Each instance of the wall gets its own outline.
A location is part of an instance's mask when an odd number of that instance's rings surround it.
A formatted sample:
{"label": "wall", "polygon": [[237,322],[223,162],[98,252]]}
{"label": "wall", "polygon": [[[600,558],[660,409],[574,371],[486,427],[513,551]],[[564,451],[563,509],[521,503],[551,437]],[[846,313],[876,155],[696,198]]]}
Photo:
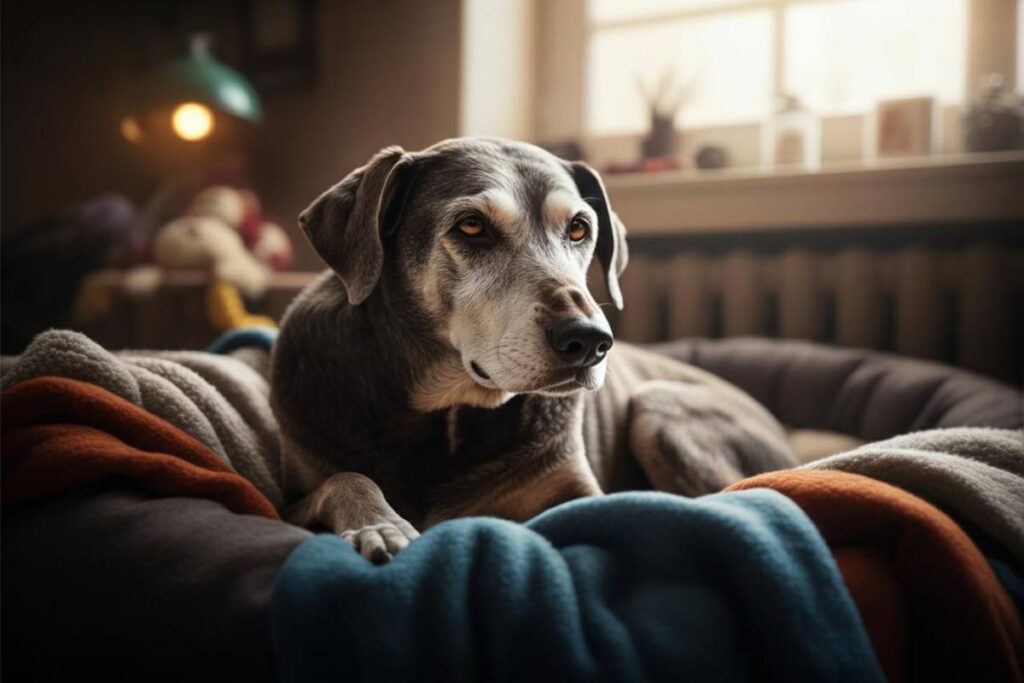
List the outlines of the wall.
{"label": "wall", "polygon": [[992,73],[1002,73],[1005,83],[1011,87],[1016,85],[1018,90],[1022,90],[1021,74],[1016,73],[1018,57],[1015,53],[1017,48],[1018,34],[1018,7],[1014,7],[1014,0],[969,0],[969,43],[966,86],[968,94],[973,94],[982,84],[983,77]]}
{"label": "wall", "polygon": [[[40,0],[30,3],[3,3],[2,225],[4,238],[36,219],[57,213],[102,191],[118,191],[142,203],[161,180],[144,166],[137,150],[122,138],[118,128],[130,84],[169,56],[182,53],[183,38],[189,31],[206,30],[215,34],[215,53],[225,62],[237,66],[244,3],[173,0],[141,3],[122,0],[71,3],[54,0]],[[320,268],[320,263],[295,227],[295,216],[316,196],[385,145],[397,143],[413,150],[458,133],[460,58],[460,0],[356,0],[345,2],[322,0],[317,3],[319,74],[314,86],[264,95],[265,123],[252,138],[251,176],[268,212],[288,229],[296,244],[299,268]]]}
{"label": "wall", "polygon": [[466,58],[462,60],[460,108],[460,134],[468,136],[489,136],[516,139],[532,139],[534,126],[534,0],[462,0],[462,50]]}
{"label": "wall", "polygon": [[[292,231],[297,214],[315,197],[386,145],[398,144],[408,149],[418,149],[458,133],[460,53],[460,0],[390,0],[362,2],[320,2],[318,23],[321,71],[315,88],[265,97],[266,124],[253,152],[256,185],[268,210]],[[296,230],[291,233],[300,249],[297,268],[321,268],[321,264]]]}
{"label": "wall", "polygon": [[537,51],[536,61],[536,117],[535,134],[539,141],[555,141],[579,139],[583,128],[585,53],[586,30],[584,26],[585,0],[560,0],[556,2],[542,2],[537,6],[535,25]]}
{"label": "wall", "polygon": [[2,68],[3,99],[2,134],[2,226],[4,238],[20,229],[27,222],[59,211],[100,191],[115,190],[134,195],[142,194],[153,181],[135,161],[134,151],[117,130],[127,86],[147,67],[147,47],[139,38],[145,31],[145,19],[126,2],[87,6],[43,1],[30,3],[3,3]]}

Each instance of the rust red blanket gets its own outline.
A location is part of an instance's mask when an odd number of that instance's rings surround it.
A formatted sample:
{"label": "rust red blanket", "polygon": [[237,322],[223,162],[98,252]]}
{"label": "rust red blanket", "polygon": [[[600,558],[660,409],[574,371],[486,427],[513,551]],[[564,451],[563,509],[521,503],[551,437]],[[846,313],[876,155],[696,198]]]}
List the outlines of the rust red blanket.
{"label": "rust red blanket", "polygon": [[1024,629],[1012,602],[976,545],[949,516],[925,501],[899,488],[859,475],[833,471],[791,470],[760,475],[734,484],[729,490],[769,487],[792,498],[814,522],[832,550],[845,581],[859,609],[881,665],[890,680],[986,680],[1019,681],[1024,660]]}
{"label": "rust red blanket", "polygon": [[43,377],[23,382],[0,393],[0,411],[3,421],[0,495],[4,504],[40,499],[109,478],[127,479],[133,487],[158,496],[190,496],[215,500],[235,512],[277,519],[273,505],[248,481],[234,472],[226,463],[201,443],[163,420],[95,385],[59,377]]}

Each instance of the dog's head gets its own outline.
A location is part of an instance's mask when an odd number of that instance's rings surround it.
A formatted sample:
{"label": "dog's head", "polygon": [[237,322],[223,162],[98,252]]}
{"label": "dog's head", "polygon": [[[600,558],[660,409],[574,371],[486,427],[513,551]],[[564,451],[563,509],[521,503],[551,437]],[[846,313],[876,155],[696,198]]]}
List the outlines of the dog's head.
{"label": "dog's head", "polygon": [[612,338],[608,322],[586,285],[587,268],[596,254],[614,304],[622,308],[618,279],[627,262],[624,228],[612,210],[599,175],[583,163],[567,163],[535,146],[501,140],[456,138],[414,154],[397,147],[388,147],[321,196],[298,219],[312,245],[343,282],[351,305],[359,306],[372,297],[385,297],[380,280],[397,279],[396,288],[412,299],[438,337],[450,345],[459,360],[458,371],[484,389],[510,394],[523,393],[563,394],[601,386]]}

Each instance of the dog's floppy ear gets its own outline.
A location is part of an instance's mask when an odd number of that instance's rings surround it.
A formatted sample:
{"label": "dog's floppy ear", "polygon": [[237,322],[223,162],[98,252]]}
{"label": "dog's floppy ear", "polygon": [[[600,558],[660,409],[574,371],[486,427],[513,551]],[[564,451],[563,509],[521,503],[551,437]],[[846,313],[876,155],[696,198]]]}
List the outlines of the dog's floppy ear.
{"label": "dog's floppy ear", "polygon": [[351,305],[357,305],[366,300],[377,286],[384,262],[382,233],[387,227],[385,221],[397,219],[391,207],[392,202],[401,203],[398,193],[399,179],[409,175],[405,172],[412,164],[412,155],[406,154],[401,147],[391,146],[381,150],[364,166],[354,171],[315,200],[299,217],[299,225],[318,254],[343,282]]}
{"label": "dog's floppy ear", "polygon": [[572,162],[568,164],[570,172],[581,196],[596,211],[599,223],[595,250],[604,272],[608,291],[616,307],[621,310],[624,306],[618,279],[628,263],[628,253],[625,227],[611,208],[603,183],[598,173],[583,162]]}

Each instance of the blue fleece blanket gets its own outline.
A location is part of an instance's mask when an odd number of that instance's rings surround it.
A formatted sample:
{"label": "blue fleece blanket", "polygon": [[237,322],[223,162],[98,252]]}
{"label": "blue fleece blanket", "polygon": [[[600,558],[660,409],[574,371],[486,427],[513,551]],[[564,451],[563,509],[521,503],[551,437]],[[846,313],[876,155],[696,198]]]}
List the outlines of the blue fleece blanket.
{"label": "blue fleece blanket", "polygon": [[384,567],[372,566],[340,538],[322,534],[303,543],[290,556],[276,580],[272,602],[272,625],[280,677],[285,681],[627,681],[660,680],[714,681],[755,680],[871,681],[883,679],[866,634],[829,551],[811,522],[790,499],[766,489],[688,499],[656,493],[629,493],[575,501],[546,512],[523,526],[486,517],[454,520],[431,529]]}

